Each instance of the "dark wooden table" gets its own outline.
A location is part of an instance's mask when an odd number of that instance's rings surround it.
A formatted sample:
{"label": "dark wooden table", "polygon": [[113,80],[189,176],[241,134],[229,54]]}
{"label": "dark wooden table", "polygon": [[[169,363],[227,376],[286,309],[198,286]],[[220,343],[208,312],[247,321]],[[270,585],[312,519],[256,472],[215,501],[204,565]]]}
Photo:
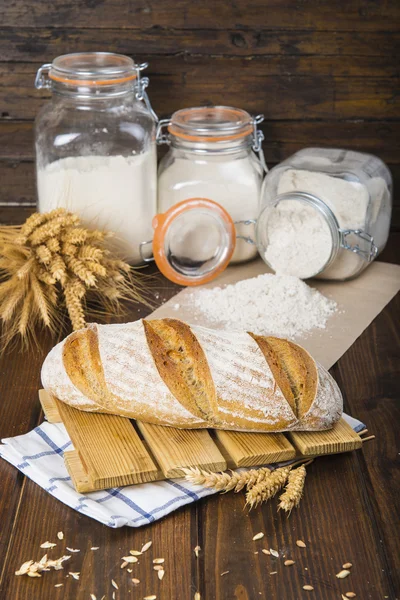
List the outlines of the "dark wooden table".
{"label": "dark wooden table", "polygon": [[[177,511],[160,521],[137,530],[126,527],[115,531],[63,505],[4,461],[0,459],[0,600],[89,600],[90,594],[111,599],[114,590],[116,598],[138,600],[153,594],[160,600],[191,600],[199,590],[202,600],[296,600],[310,597],[319,600],[339,600],[344,592],[353,591],[359,600],[395,599],[400,596],[399,537],[396,529],[399,513],[399,470],[395,468],[398,460],[400,298],[399,294],[331,370],[344,394],[346,411],[364,421],[377,439],[366,443],[362,451],[318,459],[309,469],[303,502],[290,518],[276,511],[276,500],[248,514],[244,509],[244,495],[238,494],[216,495]],[[0,436],[5,437],[26,433],[43,420],[37,394],[41,364],[52,343],[43,337],[39,348],[27,355],[15,353],[1,358]],[[60,573],[52,571],[37,579],[14,576],[15,570],[27,559],[39,559],[44,552],[38,546],[46,540],[55,540],[59,530],[64,532],[67,546],[80,549],[67,569],[81,572],[80,581],[64,577],[64,587],[57,589],[53,585],[60,580]],[[135,588],[128,573],[120,569],[120,558],[130,549],[139,549],[148,539],[153,541],[153,556],[165,557],[165,578],[159,583],[149,557],[141,560],[134,573],[142,582]],[[399,263],[400,234],[394,233],[381,259]],[[262,547],[283,549],[297,563],[285,568],[282,561],[258,552]],[[160,277],[158,281],[159,301],[173,296],[177,288]],[[334,577],[345,561],[353,564],[351,575],[344,581]],[[266,533],[263,541],[253,543],[252,536],[259,531]],[[135,319],[146,314],[146,309],[136,310],[131,314]],[[297,538],[306,541],[307,549],[295,547]],[[192,552],[196,545],[202,546],[199,559]],[[302,591],[304,583],[314,586],[314,592]],[[111,586],[112,578],[119,584],[118,591]],[[99,546],[99,551],[90,551],[91,546]]]}

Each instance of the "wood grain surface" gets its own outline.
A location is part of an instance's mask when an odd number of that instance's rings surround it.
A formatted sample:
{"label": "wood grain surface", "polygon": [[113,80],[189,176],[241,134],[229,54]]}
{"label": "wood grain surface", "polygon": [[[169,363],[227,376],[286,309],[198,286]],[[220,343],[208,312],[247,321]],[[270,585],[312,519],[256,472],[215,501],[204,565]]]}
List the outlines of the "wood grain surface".
{"label": "wood grain surface", "polygon": [[[139,61],[148,60],[150,81],[149,93],[155,109],[161,118],[180,108],[203,104],[230,104],[257,113],[264,113],[265,152],[268,165],[272,166],[305,146],[346,147],[374,153],[387,162],[393,173],[395,186],[400,184],[400,100],[399,95],[400,5],[397,0],[349,0],[342,2],[299,0],[244,0],[215,2],[211,0],[153,0],[72,0],[66,4],[61,0],[49,3],[44,0],[0,2],[0,179],[2,183],[0,203],[36,205],[36,193],[34,177],[33,119],[48,97],[48,93],[34,89],[34,79],[38,67],[60,54],[76,51],[107,50],[128,54]],[[392,227],[400,231],[400,198],[396,196]]]}
{"label": "wood grain surface", "polygon": [[[345,410],[365,421],[378,438],[352,454],[319,458],[309,467],[304,499],[289,519],[277,512],[275,501],[247,514],[243,494],[216,495],[184,508],[145,528],[112,530],[64,506],[4,461],[0,460],[0,600],[89,600],[90,593],[112,599],[111,577],[120,585],[116,598],[138,600],[155,593],[157,600],[191,600],[199,590],[202,600],[338,600],[346,591],[355,591],[359,599],[400,598],[399,541],[395,526],[398,519],[400,480],[398,465],[400,296],[396,297],[331,370],[345,395]],[[203,103],[230,103],[267,116],[264,126],[266,157],[271,166],[306,145],[341,146],[373,152],[388,162],[398,188],[400,183],[399,32],[400,3],[396,0],[318,0],[243,0],[229,1],[195,0],[53,0],[14,0],[0,3],[0,223],[21,223],[32,211],[36,200],[32,143],[32,122],[47,97],[32,86],[37,68],[60,53],[91,49],[119,51],[150,62],[150,96],[161,117],[180,107]],[[16,351],[1,358],[0,437],[24,434],[43,420],[37,396],[41,363],[53,342],[44,336],[28,357]],[[70,570],[81,571],[80,581],[64,578],[65,571],[46,573],[40,580],[14,576],[14,571],[26,560],[43,556],[39,545],[62,530],[65,534],[65,545],[82,550],[73,556]],[[120,569],[120,556],[152,539],[152,549],[134,573],[142,582],[137,588]],[[394,197],[393,233],[380,259],[400,263],[400,194]],[[179,288],[159,277],[155,304],[172,296]],[[262,554],[261,547],[277,549],[297,562],[291,567],[283,567],[283,560]],[[150,561],[153,556],[165,556],[165,578],[159,583]],[[340,582],[335,575],[346,561],[353,562],[352,575]],[[135,307],[131,314],[134,319],[147,315],[146,307]],[[262,530],[266,535],[260,542],[252,542],[252,536]],[[304,584],[314,585],[314,593],[301,590]],[[297,548],[296,539],[305,540],[307,548]],[[198,560],[192,551],[196,545],[202,546]],[[52,587],[63,580],[64,588]]]}
{"label": "wood grain surface", "polygon": [[[193,600],[195,591],[200,591],[202,600],[297,600],[311,597],[321,600],[338,600],[344,592],[353,591],[362,599],[396,599],[400,593],[400,573],[398,567],[399,539],[394,530],[399,509],[400,478],[397,464],[398,458],[400,310],[399,294],[375,320],[332,370],[344,394],[346,411],[365,421],[378,439],[366,443],[362,451],[320,458],[309,467],[304,497],[300,507],[288,518],[277,510],[276,500],[249,513],[244,510],[244,496],[240,493],[213,496],[173,513],[161,521],[140,529],[125,528],[112,530],[64,506],[4,461],[0,460],[0,521],[2,525],[0,540],[0,598],[6,600],[89,600],[90,593],[112,599],[111,578],[120,585],[116,598],[138,600],[155,593],[157,600]],[[41,337],[39,347],[27,357],[17,352],[0,358],[0,372],[3,380],[0,407],[0,437],[26,433],[42,420],[37,394],[40,367],[51,341]],[[64,577],[67,571],[49,572],[39,580],[15,576],[14,572],[26,559],[42,557],[41,543],[49,539],[57,542],[56,533],[62,529],[66,539],[53,551],[55,556],[66,546],[82,550],[74,555],[68,570],[81,571],[80,581]],[[148,539],[153,541],[152,551],[136,565],[134,576],[142,581],[136,588],[120,568],[120,558],[130,549],[139,549]],[[392,234],[383,256],[386,261],[400,262],[400,234]],[[160,276],[154,292],[162,302],[179,289]],[[152,567],[151,557],[165,557],[165,577],[160,583]],[[351,576],[340,581],[334,576],[348,560],[353,563]],[[280,559],[262,554],[261,548],[279,549]],[[132,318],[144,317],[149,310],[138,306],[132,312]],[[284,567],[282,554],[296,561],[292,567]],[[261,530],[266,535],[255,543],[251,537]],[[314,587],[314,594],[303,591],[302,586],[308,584]],[[307,544],[305,550],[295,545],[299,538]],[[197,560],[193,551],[196,545],[202,546]],[[52,586],[62,581],[65,587],[58,589]],[[10,210],[10,220],[16,219],[14,210]],[[89,550],[93,546],[100,546],[98,551]]]}

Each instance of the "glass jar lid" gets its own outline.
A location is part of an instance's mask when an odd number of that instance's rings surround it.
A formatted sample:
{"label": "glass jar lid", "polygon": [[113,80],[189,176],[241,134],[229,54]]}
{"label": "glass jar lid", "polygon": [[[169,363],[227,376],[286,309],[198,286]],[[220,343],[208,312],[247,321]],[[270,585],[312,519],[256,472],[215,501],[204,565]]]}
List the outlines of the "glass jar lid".
{"label": "glass jar lid", "polygon": [[239,139],[252,134],[254,129],[254,120],[249,113],[241,109],[223,106],[208,106],[183,109],[175,112],[172,116],[168,126],[169,133],[179,138],[190,141],[201,142],[222,142]]}
{"label": "glass jar lid", "polygon": [[89,52],[85,53],[75,53],[62,55],[54,59],[49,68],[49,78],[54,81],[75,86],[84,86],[113,85],[130,81],[136,79],[138,67],[130,57],[118,54],[105,52]]}
{"label": "glass jar lid", "polygon": [[226,268],[234,252],[236,241],[236,234],[234,222],[225,209],[217,203],[208,199],[200,198],[191,198],[174,205],[167,212],[155,216],[153,220],[154,235],[152,244],[154,259],[160,271],[170,280],[181,285],[192,286],[203,284],[212,280]]}

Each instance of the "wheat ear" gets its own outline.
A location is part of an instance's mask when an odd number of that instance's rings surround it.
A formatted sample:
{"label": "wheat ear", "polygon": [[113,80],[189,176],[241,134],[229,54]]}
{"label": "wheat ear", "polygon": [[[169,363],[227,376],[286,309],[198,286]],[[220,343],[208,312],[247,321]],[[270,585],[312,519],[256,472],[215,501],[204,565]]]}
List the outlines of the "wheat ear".
{"label": "wheat ear", "polygon": [[304,465],[292,470],[289,474],[284,493],[280,497],[279,509],[282,509],[290,515],[292,509],[299,505],[303,492],[305,483],[306,473],[306,469]]}
{"label": "wheat ear", "polygon": [[290,467],[282,467],[271,472],[270,475],[260,482],[252,486],[246,494],[246,505],[249,505],[250,510],[261,503],[266,501],[275,496],[278,491],[283,487],[287,480],[290,472]]}
{"label": "wheat ear", "polygon": [[251,470],[243,472],[222,472],[216,473],[200,469],[196,467],[191,468],[181,468],[185,475],[186,480],[197,485],[202,485],[209,488],[213,488],[221,492],[228,492],[232,490],[238,492],[246,486],[251,486],[256,482],[262,480],[272,472],[266,467]]}

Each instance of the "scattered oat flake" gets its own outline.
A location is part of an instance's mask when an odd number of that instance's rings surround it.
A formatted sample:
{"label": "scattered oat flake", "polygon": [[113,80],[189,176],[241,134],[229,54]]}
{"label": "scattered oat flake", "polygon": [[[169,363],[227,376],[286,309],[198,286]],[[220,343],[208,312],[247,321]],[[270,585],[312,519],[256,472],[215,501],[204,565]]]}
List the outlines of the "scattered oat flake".
{"label": "scattered oat flake", "polygon": [[132,573],[132,569],[129,568],[128,567],[127,572]]}
{"label": "scattered oat flake", "polygon": [[40,545],[40,547],[45,549],[52,548],[56,546],[56,543],[52,543],[48,541],[46,541]]}
{"label": "scattered oat flake", "polygon": [[353,566],[352,563],[348,562],[342,565],[343,570],[344,569],[349,569]]}
{"label": "scattered oat flake", "polygon": [[343,579],[349,576],[347,575],[350,575],[350,571],[345,569],[336,574],[336,577],[340,579]]}
{"label": "scattered oat flake", "polygon": [[201,596],[199,592],[196,592],[194,595],[194,600],[201,600]]}
{"label": "scattered oat flake", "polygon": [[142,555],[142,552],[141,551],[133,550],[129,550],[130,554],[134,556],[138,556]]}
{"label": "scattered oat flake", "polygon": [[41,575],[35,571],[28,571],[27,574],[30,577],[41,577]]}
{"label": "scattered oat flake", "polygon": [[91,547],[90,549],[94,551],[94,550],[98,550],[100,548],[98,547]]}
{"label": "scattered oat flake", "polygon": [[90,594],[91,600],[97,600],[95,595],[94,594]]}
{"label": "scattered oat flake", "polygon": [[143,553],[147,551],[151,546],[152,545],[152,541],[148,541],[150,542],[145,543],[141,549],[141,553]]}
{"label": "scattered oat flake", "polygon": [[156,598],[156,595],[153,595],[149,596],[144,597],[144,599],[142,600],[156,600],[157,596]]}
{"label": "scattered oat flake", "polygon": [[264,554],[269,555],[270,555],[270,551],[267,549],[264,548],[261,550]]}
{"label": "scattered oat flake", "polygon": [[198,545],[194,548],[194,552],[196,556],[197,559],[199,555],[199,551],[201,550],[201,547]]}
{"label": "scattered oat flake", "polygon": [[162,564],[166,561],[165,560],[164,558],[156,558],[154,559],[153,560],[153,564]]}
{"label": "scattered oat flake", "polygon": [[277,571],[273,571],[275,572],[270,572],[270,576],[271,575],[277,574]]}
{"label": "scattered oat flake", "polygon": [[157,571],[162,570],[163,570],[164,566],[163,568],[163,565],[154,565],[153,568],[153,570]]}
{"label": "scattered oat flake", "polygon": [[303,589],[307,591],[312,591],[314,590],[313,586],[309,585],[305,585],[304,584]]}
{"label": "scattered oat flake", "polygon": [[275,557],[278,558],[279,558],[279,552],[275,550],[270,548],[270,554]]}
{"label": "scattered oat flake", "polygon": [[348,592],[346,593],[345,594],[346,598],[354,598],[356,597],[356,593],[352,592]]}
{"label": "scattered oat flake", "polygon": [[159,581],[160,580],[162,580],[165,574],[165,573],[164,569],[159,569],[157,573]]}
{"label": "scattered oat flake", "polygon": [[135,556],[129,555],[131,556],[125,556],[121,559],[127,563],[134,563],[138,562],[138,558]]}
{"label": "scattered oat flake", "polygon": [[70,574],[75,580],[79,580],[80,572],[69,572],[69,576]]}
{"label": "scattered oat flake", "polygon": [[57,538],[60,540],[63,540],[64,538],[64,533],[61,531],[60,530],[57,534]]}
{"label": "scattered oat flake", "polygon": [[128,564],[127,560],[126,562],[125,560],[121,565],[121,569],[125,568]]}
{"label": "scattered oat flake", "polygon": [[111,582],[112,586],[116,589],[120,589],[119,588],[116,582],[112,579]]}
{"label": "scattered oat flake", "polygon": [[264,533],[262,532],[258,532],[260,533],[255,534],[252,539],[254,540],[252,541],[256,541],[263,538],[264,537]]}
{"label": "scattered oat flake", "polygon": [[136,578],[132,578],[132,582],[136,585],[138,585],[140,582],[140,580]]}
{"label": "scattered oat flake", "polygon": [[285,566],[290,566],[296,563],[295,562],[294,560],[285,560],[284,563]]}
{"label": "scattered oat flake", "polygon": [[297,546],[303,548],[307,547],[306,546],[306,544],[301,540],[297,540],[296,543]]}
{"label": "scattered oat flake", "polygon": [[80,549],[75,549],[67,547],[66,548],[67,550],[73,553],[81,552],[80,551]]}
{"label": "scattered oat flake", "polygon": [[231,571],[228,570],[223,572],[222,571],[221,576],[223,576],[229,573]]}
{"label": "scattered oat flake", "polygon": [[115,590],[112,595],[112,600],[116,600],[116,595]]}
{"label": "scattered oat flake", "polygon": [[254,554],[257,555],[258,555],[258,551],[255,551]]}
{"label": "scattered oat flake", "polygon": [[61,583],[58,583],[60,584],[55,584],[54,587],[57,588],[61,587],[65,584]]}
{"label": "scattered oat flake", "polygon": [[33,560],[29,560],[22,564],[19,570],[14,573],[17,575],[22,575],[27,573],[29,569],[29,568],[33,563],[34,562]]}

